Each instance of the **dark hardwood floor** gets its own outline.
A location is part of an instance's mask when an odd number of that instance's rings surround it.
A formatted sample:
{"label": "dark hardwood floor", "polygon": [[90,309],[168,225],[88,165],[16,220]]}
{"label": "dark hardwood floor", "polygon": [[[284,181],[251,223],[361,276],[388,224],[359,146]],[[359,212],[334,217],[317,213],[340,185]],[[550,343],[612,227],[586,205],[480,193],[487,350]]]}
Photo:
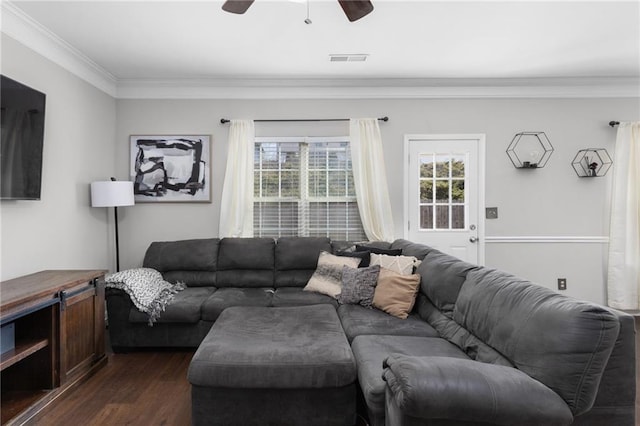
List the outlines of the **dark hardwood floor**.
{"label": "dark hardwood floor", "polygon": [[191,408],[190,385],[187,379],[187,369],[195,351],[183,352],[139,352],[124,354],[109,354],[108,364],[84,383],[70,392],[50,410],[35,420],[34,425],[164,425],[189,426],[191,422]]}
{"label": "dark hardwood floor", "polygon": [[[191,424],[190,399],[190,385],[187,379],[187,370],[194,351],[181,352],[138,352],[126,354],[109,354],[108,364],[84,383],[69,393],[51,409],[35,420],[34,425],[62,425],[71,424],[94,425],[166,425],[187,426]],[[640,391],[640,356],[636,356],[637,387]],[[637,392],[636,407],[637,417],[640,421],[640,392]],[[640,349],[640,333],[636,333],[636,347]],[[640,316],[636,316],[636,329],[640,331]]]}

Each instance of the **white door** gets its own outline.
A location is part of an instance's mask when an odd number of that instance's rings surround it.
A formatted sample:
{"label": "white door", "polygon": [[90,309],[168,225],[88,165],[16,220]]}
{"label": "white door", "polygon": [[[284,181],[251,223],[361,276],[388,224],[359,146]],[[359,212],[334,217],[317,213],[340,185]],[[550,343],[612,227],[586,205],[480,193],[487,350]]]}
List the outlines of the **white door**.
{"label": "white door", "polygon": [[484,221],[481,212],[484,208],[484,135],[406,135],[405,140],[405,152],[408,163],[405,179],[405,234],[407,239],[427,245],[471,263],[480,264],[484,263]]}

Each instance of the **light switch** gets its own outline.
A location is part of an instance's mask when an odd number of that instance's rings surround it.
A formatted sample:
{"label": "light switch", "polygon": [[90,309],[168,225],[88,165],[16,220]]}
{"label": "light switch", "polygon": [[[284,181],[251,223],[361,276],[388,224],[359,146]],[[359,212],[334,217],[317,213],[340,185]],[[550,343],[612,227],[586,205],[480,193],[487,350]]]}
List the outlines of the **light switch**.
{"label": "light switch", "polygon": [[497,219],[498,217],[498,208],[496,207],[487,207],[486,210],[486,219]]}

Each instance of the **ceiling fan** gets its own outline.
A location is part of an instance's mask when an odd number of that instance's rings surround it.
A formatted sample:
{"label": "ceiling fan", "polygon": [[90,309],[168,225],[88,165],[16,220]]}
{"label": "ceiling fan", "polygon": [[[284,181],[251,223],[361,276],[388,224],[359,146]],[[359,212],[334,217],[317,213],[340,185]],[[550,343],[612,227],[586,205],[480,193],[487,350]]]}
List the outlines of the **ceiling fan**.
{"label": "ceiling fan", "polygon": [[[369,14],[374,8],[370,0],[338,0],[338,1],[349,21],[353,22]],[[244,14],[247,10],[254,2],[256,0],[227,0],[222,7],[223,10],[231,13],[240,14]]]}

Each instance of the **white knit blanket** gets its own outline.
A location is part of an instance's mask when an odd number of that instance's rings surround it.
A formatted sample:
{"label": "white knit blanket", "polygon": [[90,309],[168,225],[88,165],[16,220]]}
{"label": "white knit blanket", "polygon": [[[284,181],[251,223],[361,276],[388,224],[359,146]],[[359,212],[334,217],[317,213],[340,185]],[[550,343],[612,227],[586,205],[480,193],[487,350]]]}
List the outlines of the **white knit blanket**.
{"label": "white knit blanket", "polygon": [[180,283],[173,284],[164,280],[161,273],[151,268],[138,268],[123,271],[108,275],[105,279],[105,286],[122,290],[127,293],[135,306],[141,311],[149,314],[149,325],[152,326],[169,303],[177,293],[185,288],[184,284]]}

